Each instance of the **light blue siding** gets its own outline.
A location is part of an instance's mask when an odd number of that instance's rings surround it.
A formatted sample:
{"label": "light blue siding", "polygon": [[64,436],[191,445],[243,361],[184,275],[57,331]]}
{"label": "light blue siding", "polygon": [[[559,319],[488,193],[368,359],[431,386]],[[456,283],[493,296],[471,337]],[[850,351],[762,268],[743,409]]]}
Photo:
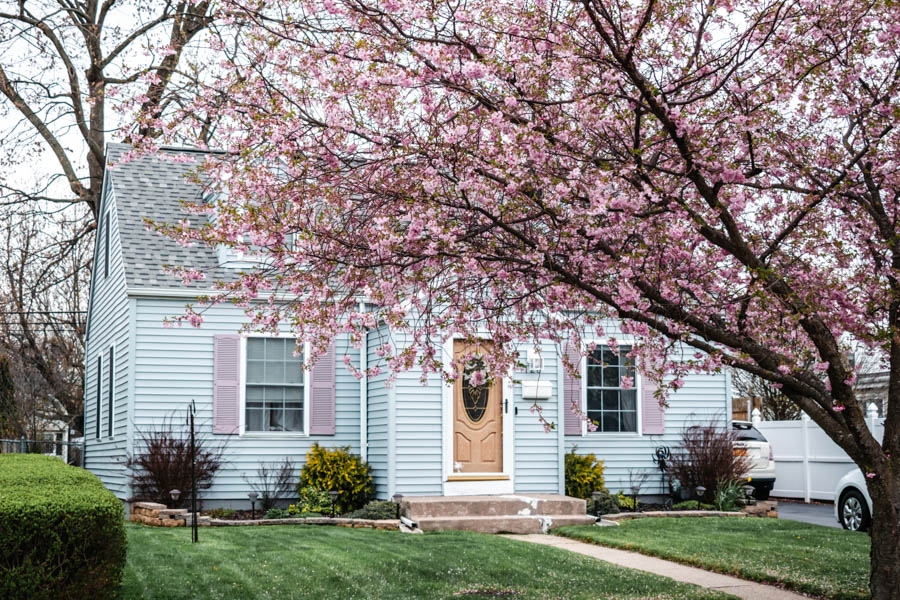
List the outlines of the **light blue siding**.
{"label": "light blue siding", "polygon": [[392,464],[389,442],[389,414],[393,406],[394,388],[387,385],[389,374],[386,368],[384,359],[378,356],[377,348],[389,338],[387,327],[383,325],[368,333],[367,339],[367,367],[381,369],[381,373],[368,379],[367,388],[367,460],[371,467],[378,498],[387,499],[389,494]]}
{"label": "light blue siding", "polygon": [[[416,369],[398,374],[395,383],[394,441],[395,447],[395,488],[397,492],[406,495],[440,495],[443,489],[442,476],[442,382],[439,374],[430,374],[424,384],[421,380],[421,371]],[[395,346],[402,348],[409,342],[404,338],[395,337]]]}
{"label": "light blue siding", "polygon": [[[106,487],[123,499],[129,496],[129,484],[125,465],[128,433],[129,383],[133,350],[129,334],[129,303],[127,298],[114,190],[108,179],[104,183],[106,191],[98,222],[104,225],[96,238],[91,286],[91,297],[85,353],[85,389],[84,402],[85,466],[99,477]],[[113,436],[108,436],[109,368],[109,350],[114,347],[114,401]],[[97,356],[102,358],[100,405],[98,410]],[[109,254],[108,277],[105,273],[105,237],[109,235]],[[100,439],[96,437],[97,418],[100,418]],[[109,229],[105,228],[105,214],[109,211]]]}
{"label": "light blue siding", "polygon": [[185,410],[192,400],[196,403],[198,428],[215,442],[226,444],[226,463],[215,478],[212,488],[202,495],[211,506],[227,501],[244,502],[250,489],[244,478],[256,478],[257,469],[261,462],[279,462],[285,457],[293,458],[299,469],[304,462],[306,453],[315,441],[326,447],[349,446],[352,452],[359,454],[359,381],[344,367],[343,356],[350,355],[352,365],[359,367],[359,355],[344,335],[336,341],[336,435],[296,436],[282,436],[259,434],[231,435],[212,435],[213,335],[236,333],[246,318],[242,310],[229,306],[212,307],[204,312],[204,323],[199,329],[187,326],[164,329],[161,324],[164,317],[182,314],[184,307],[184,300],[138,298],[136,304],[136,348],[134,421],[136,447],[139,451],[141,433],[161,423],[168,417],[184,418]]}
{"label": "light blue siding", "polygon": [[[534,400],[522,398],[522,384],[517,382],[514,386],[515,420],[514,444],[515,448],[515,468],[514,483],[516,492],[545,493],[557,493],[559,488],[558,431],[544,431]],[[557,399],[558,387],[556,351],[555,346],[549,342],[542,342],[540,348],[543,359],[543,370],[539,373],[515,373],[516,379],[523,381],[540,381],[549,382],[553,388],[551,398],[537,402],[543,418],[560,427],[560,418]],[[525,352],[520,359],[524,362]]]}

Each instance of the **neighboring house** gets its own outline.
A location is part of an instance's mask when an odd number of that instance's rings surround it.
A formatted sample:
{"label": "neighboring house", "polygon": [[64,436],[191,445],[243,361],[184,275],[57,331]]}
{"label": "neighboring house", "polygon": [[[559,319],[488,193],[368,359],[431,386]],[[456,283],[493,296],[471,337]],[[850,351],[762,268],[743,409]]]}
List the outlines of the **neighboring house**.
{"label": "neighboring house", "polygon": [[878,407],[878,413],[880,417],[886,417],[885,413],[888,390],[889,378],[889,372],[885,371],[879,372],[862,373],[858,376],[854,384],[854,388],[861,406],[866,407],[873,403]]}
{"label": "neighboring house", "polygon": [[[348,446],[372,465],[378,498],[405,495],[432,495],[564,492],[564,452],[594,453],[605,462],[607,487],[614,491],[630,487],[629,473],[652,472],[641,493],[662,492],[661,479],[652,458],[655,447],[676,444],[684,426],[730,416],[730,381],[726,374],[689,376],[664,413],[644,378],[637,376],[637,389],[623,390],[617,384],[625,368],[582,363],[582,379],[566,376],[554,344],[543,342],[541,356],[523,356],[531,368],[492,384],[489,389],[462,390],[459,383],[447,386],[435,374],[422,386],[419,372],[401,373],[389,387],[385,373],[360,382],[342,364],[345,353],[357,369],[378,364],[377,348],[390,336],[395,346],[404,343],[382,325],[369,333],[363,353],[352,348],[345,337],[336,339],[333,351],[304,372],[290,336],[236,335],[245,317],[241,308],[220,305],[205,311],[203,327],[163,328],[163,317],[182,314],[185,305],[205,290],[183,284],[163,270],[162,264],[191,266],[207,273],[207,281],[232,278],[238,269],[249,266],[227,252],[196,245],[187,249],[146,229],[144,218],[173,223],[183,218],[180,200],[201,198],[204,190],[183,178],[192,166],[148,157],[106,170],[96,241],[86,353],[85,423],[86,466],[123,500],[131,496],[125,456],[139,451],[140,432],[196,402],[198,424],[218,440],[227,440],[227,462],[203,497],[208,506],[245,503],[248,486],[243,476],[253,477],[260,462],[291,457],[300,465],[311,445]],[[584,421],[568,409],[574,397],[601,426],[597,432],[587,432]],[[560,425],[547,433],[530,407],[539,402],[545,418]],[[116,163],[128,146],[113,144],[108,151],[109,162]],[[445,357],[465,349],[452,340],[444,346]],[[610,365],[620,360],[602,346],[596,350]]]}
{"label": "neighboring house", "polygon": [[753,409],[757,409],[762,410],[762,399],[758,397],[749,398],[747,397],[732,398],[732,421],[751,421]]}

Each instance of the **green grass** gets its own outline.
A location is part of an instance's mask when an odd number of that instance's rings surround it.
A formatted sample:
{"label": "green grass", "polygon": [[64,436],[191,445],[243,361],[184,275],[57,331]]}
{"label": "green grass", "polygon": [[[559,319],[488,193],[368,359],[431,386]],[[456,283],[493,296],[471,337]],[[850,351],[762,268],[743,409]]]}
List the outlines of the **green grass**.
{"label": "green grass", "polygon": [[[661,599],[722,599],[730,596],[604,563],[566,551],[500,537],[461,532],[412,535],[399,532],[314,526],[286,526],[201,528],[199,545],[191,545],[189,528],[165,529],[128,524],[128,558],[122,590],[122,600],[231,599],[438,599],[455,599],[497,597],[520,599],[656,598]],[[487,594],[489,590],[515,591],[516,595]],[[467,590],[481,590],[483,594],[463,594]]]}
{"label": "green grass", "polygon": [[785,520],[749,518],[648,518],[622,522],[619,527],[568,527],[557,530],[557,534],[602,545],[635,551],[755,581],[775,583],[800,592],[841,600],[867,599],[870,542],[867,534]]}

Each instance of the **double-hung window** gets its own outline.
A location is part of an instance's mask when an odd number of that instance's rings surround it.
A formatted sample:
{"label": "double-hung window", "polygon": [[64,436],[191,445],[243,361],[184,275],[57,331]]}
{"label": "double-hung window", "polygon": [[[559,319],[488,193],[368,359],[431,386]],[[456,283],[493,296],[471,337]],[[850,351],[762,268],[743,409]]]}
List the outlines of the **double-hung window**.
{"label": "double-hung window", "polygon": [[304,432],[304,373],[302,356],[294,356],[295,339],[251,337],[247,339],[246,350],[245,425],[246,432]]}
{"label": "double-hung window", "polygon": [[[619,346],[615,353],[610,347],[598,345],[587,358],[586,369],[587,417],[596,424],[598,432],[637,432],[637,392],[635,386],[635,370],[633,362],[627,355],[632,349],[627,346]],[[624,389],[622,381],[625,376],[631,378],[632,384],[629,389]]]}

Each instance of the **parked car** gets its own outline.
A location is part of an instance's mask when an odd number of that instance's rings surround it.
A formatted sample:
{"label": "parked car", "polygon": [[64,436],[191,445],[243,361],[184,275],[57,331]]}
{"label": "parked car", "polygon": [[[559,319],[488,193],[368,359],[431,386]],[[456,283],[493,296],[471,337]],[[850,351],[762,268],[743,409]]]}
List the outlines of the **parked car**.
{"label": "parked car", "polygon": [[745,475],[749,484],[754,487],[754,497],[759,500],[767,500],[774,486],[776,474],[773,450],[764,435],[749,422],[743,421],[733,421],[732,426],[737,435],[733,448],[735,455],[746,456],[751,466]]}
{"label": "parked car", "polygon": [[840,479],[835,489],[835,517],[844,529],[856,531],[867,531],[872,523],[872,502],[868,493],[864,475],[860,469],[853,469]]}

